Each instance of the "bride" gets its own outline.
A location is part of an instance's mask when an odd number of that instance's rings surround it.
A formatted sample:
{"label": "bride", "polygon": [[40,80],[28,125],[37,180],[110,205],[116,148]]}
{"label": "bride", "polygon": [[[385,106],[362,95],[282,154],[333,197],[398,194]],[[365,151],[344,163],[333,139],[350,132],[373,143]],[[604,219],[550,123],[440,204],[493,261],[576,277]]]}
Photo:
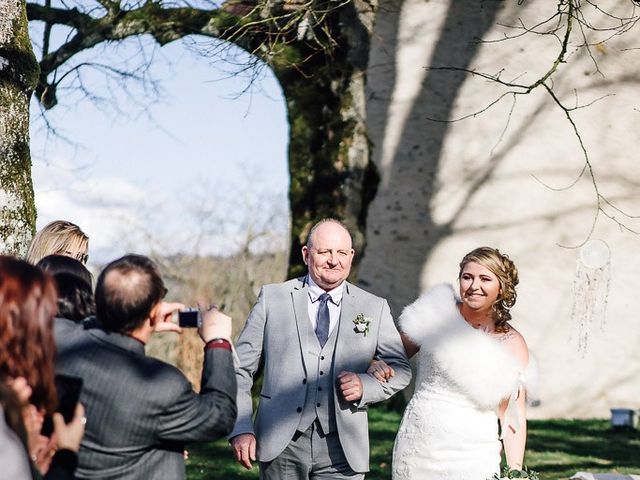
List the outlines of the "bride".
{"label": "bride", "polygon": [[[450,284],[437,285],[405,308],[399,320],[399,326],[408,356],[417,355],[417,374],[415,391],[405,411],[396,439],[393,455],[393,480],[489,480],[499,471],[502,446],[509,469],[522,469],[526,438],[525,400],[529,358],[528,349],[523,336],[510,325],[511,316],[509,310],[516,303],[517,268],[509,258],[493,248],[480,247],[467,254],[459,265],[459,298]],[[382,382],[394,373],[384,362],[374,361],[368,371]]]}

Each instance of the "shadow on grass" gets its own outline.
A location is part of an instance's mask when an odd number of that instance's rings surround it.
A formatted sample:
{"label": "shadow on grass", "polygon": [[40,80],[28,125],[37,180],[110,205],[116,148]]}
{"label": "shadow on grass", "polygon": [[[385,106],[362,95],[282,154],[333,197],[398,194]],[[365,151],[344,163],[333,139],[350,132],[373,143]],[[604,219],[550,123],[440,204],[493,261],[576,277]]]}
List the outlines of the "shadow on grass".
{"label": "shadow on grass", "polygon": [[623,430],[611,429],[607,420],[539,420],[529,422],[529,433],[527,447],[527,462],[531,468],[541,473],[543,477],[551,479],[566,478],[578,471],[631,473],[640,471],[640,431],[631,429]]}
{"label": "shadow on grass", "polygon": [[187,477],[189,480],[258,479],[258,470],[257,465],[250,471],[245,469],[235,462],[231,450],[227,441],[223,439],[218,441],[204,444],[195,444],[188,447],[189,455],[187,462]]}
{"label": "shadow on grass", "polygon": [[[258,471],[257,464],[249,471],[238,465],[233,458],[230,448],[226,440],[219,441],[203,444],[195,444],[188,447],[190,457],[187,463],[187,479],[192,480],[213,480],[258,479]],[[391,461],[393,444],[401,416],[395,412],[389,412],[382,408],[371,409],[369,417],[371,456],[371,471],[367,476],[367,480],[389,480],[391,476]]]}
{"label": "shadow on grass", "polygon": [[[526,458],[526,464],[532,469],[540,473],[540,480],[551,480],[566,479],[578,471],[633,473],[640,473],[640,430],[611,430],[606,420],[538,420],[529,422],[529,431]],[[189,480],[209,480],[258,479],[257,465],[249,472],[234,462],[227,440],[212,443],[189,446],[190,458],[187,463],[187,476]],[[369,414],[371,457],[371,472],[366,476],[367,480],[390,480],[393,444],[400,420],[399,413],[381,408],[372,408]]]}

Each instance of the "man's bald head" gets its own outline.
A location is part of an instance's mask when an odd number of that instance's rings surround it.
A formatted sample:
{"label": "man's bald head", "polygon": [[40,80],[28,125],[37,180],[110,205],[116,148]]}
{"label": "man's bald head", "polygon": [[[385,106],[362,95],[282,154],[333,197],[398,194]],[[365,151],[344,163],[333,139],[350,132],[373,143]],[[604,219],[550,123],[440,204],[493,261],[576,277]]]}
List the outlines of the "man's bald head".
{"label": "man's bald head", "polygon": [[343,222],[337,219],[331,218],[322,219],[312,226],[307,236],[306,245],[308,247],[312,247],[315,240],[317,230],[324,226],[326,226],[329,224],[333,224],[339,227],[348,235],[350,244],[348,248],[352,248],[352,240],[351,233]]}
{"label": "man's bald head", "polygon": [[122,333],[128,333],[140,327],[149,316],[153,307],[162,299],[165,293],[165,287],[156,266],[149,258],[139,255],[127,255],[110,263],[101,273],[97,282],[95,295],[96,299],[96,311],[97,319],[106,330]]}

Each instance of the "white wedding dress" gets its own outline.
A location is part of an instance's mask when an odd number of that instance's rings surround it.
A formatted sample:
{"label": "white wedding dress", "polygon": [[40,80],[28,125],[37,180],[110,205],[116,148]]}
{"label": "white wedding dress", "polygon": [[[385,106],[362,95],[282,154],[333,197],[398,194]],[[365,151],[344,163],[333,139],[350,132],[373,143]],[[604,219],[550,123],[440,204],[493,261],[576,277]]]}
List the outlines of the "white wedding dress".
{"label": "white wedding dress", "polygon": [[[405,411],[396,439],[393,455],[393,480],[489,480],[499,471],[501,445],[498,435],[497,407],[501,400],[515,394],[523,381],[523,373],[516,360],[498,341],[484,332],[474,329],[465,322],[458,310],[452,285],[438,285],[404,309],[399,321],[400,329],[421,347],[417,357],[417,374],[414,394]],[[515,405],[510,405],[509,414],[515,415]],[[509,424],[519,424],[517,417]]]}

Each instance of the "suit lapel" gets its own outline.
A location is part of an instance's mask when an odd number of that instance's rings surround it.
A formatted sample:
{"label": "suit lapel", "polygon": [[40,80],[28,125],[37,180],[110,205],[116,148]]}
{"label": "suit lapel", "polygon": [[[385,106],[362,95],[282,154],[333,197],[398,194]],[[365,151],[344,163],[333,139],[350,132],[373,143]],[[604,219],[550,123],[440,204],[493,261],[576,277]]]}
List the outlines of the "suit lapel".
{"label": "suit lapel", "polygon": [[306,355],[309,350],[309,342],[316,338],[310,339],[311,326],[308,313],[308,288],[301,277],[291,293],[299,343],[301,350],[301,356],[303,360],[305,371],[307,371],[307,360]]}
{"label": "suit lapel", "polygon": [[336,346],[334,354],[334,365],[342,365],[344,356],[349,354],[350,346],[349,347],[350,332],[353,328],[353,320],[357,314],[357,309],[356,300],[353,294],[353,290],[349,283],[345,283],[339,322],[338,327],[338,337],[336,340]]}

